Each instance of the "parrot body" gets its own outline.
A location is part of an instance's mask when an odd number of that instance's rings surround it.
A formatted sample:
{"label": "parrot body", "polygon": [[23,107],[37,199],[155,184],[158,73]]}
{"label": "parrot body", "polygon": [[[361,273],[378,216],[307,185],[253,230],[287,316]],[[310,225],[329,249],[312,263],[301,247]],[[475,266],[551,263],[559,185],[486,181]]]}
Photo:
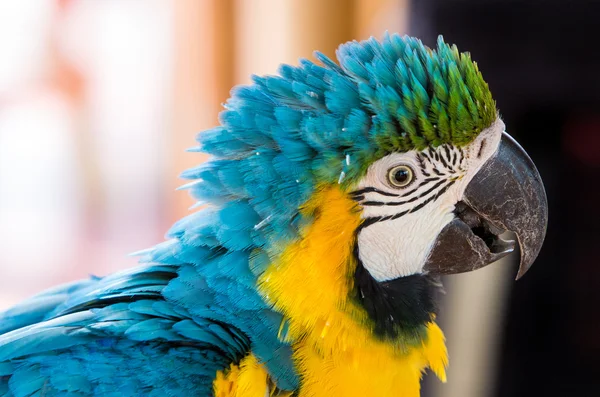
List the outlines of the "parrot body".
{"label": "parrot body", "polygon": [[[341,66],[318,53],[322,66],[303,60],[299,67],[281,66],[281,76],[255,77],[253,85],[236,88],[220,116],[221,126],[199,134],[200,147],[192,150],[210,153],[213,159],[182,174],[195,181],[183,186],[208,207],[177,222],[168,233],[168,241],[140,253],[142,266],[105,277],[81,281],[44,292],[0,315],[0,396],[237,396],[391,396],[418,397],[422,373],[429,368],[444,382],[447,356],[443,333],[435,323],[434,295],[439,286],[438,275],[483,267],[512,251],[512,245],[496,237],[506,229],[517,232],[525,256],[525,271],[536,256],[544,236],[524,235],[520,216],[542,201],[541,192],[527,197],[505,222],[508,211],[491,200],[475,199],[480,174],[507,164],[500,156],[524,157],[516,143],[504,152],[503,126],[488,88],[470,57],[439,40],[436,51],[425,47],[415,38],[386,35],[383,41],[351,42],[337,50]],[[525,177],[536,187],[542,184],[532,164],[501,181],[506,194],[516,194]],[[539,212],[539,223],[545,225],[545,213]],[[529,217],[528,228],[539,227]]]}

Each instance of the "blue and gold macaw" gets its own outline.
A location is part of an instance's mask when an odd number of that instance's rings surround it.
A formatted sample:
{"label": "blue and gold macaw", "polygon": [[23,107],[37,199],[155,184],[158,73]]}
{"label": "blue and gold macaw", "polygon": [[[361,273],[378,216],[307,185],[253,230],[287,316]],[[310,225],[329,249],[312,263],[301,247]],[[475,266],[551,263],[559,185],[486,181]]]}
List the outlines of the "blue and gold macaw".
{"label": "blue and gold macaw", "polygon": [[508,230],[515,233],[521,248],[520,277],[527,271],[541,249],[547,221],[546,198],[540,176],[526,153],[505,131],[487,84],[470,56],[440,39],[433,51],[414,38],[387,34],[382,41],[349,42],[337,51],[339,64],[317,52],[320,65],[302,59],[297,67],[282,65],[279,76],[254,77],[253,84],[235,88],[220,117],[220,126],[200,134],[198,149],[212,156],[211,160],[182,174],[193,181],[183,187],[207,207],[177,222],[168,233],[169,240],[141,253],[141,267],[104,277],[81,281],[46,291],[0,315],[0,396],[251,396],[375,396],[418,397],[422,373],[429,368],[444,382],[447,357],[443,333],[436,324],[434,298],[440,275],[464,272],[485,266],[512,252],[516,242],[502,240],[499,235]]}

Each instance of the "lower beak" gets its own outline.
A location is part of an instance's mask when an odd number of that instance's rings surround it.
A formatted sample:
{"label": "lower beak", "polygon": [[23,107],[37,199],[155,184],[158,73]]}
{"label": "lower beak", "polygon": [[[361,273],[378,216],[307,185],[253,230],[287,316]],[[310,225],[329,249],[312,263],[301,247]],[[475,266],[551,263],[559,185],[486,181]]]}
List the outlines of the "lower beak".
{"label": "lower beak", "polygon": [[517,279],[523,276],[531,266],[539,253],[545,237],[548,216],[546,195],[541,178],[534,164],[522,147],[509,134],[503,133],[499,148],[494,156],[487,161],[466,188],[463,201],[456,205],[456,218],[441,231],[429,254],[424,270],[431,274],[452,274],[470,271],[486,266],[513,252],[515,243],[501,239],[499,235],[507,231],[515,232],[519,243],[521,256]]}

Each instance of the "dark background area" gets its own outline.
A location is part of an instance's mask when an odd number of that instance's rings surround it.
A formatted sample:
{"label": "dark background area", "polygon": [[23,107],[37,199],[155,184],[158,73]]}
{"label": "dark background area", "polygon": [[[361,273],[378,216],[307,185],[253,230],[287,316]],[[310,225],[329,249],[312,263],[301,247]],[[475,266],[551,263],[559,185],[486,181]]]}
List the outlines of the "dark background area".
{"label": "dark background area", "polygon": [[532,1],[422,0],[413,2],[411,34],[421,37],[427,45],[434,45],[437,34],[443,34],[446,41],[460,43],[460,48],[468,48],[483,70],[509,132],[524,146],[538,167],[546,186],[549,203],[549,222],[546,242],[532,271],[518,283],[512,283],[497,376],[496,396],[566,396],[600,396],[600,270],[598,254],[600,235],[598,229],[600,197],[599,177],[600,161],[600,1]]}

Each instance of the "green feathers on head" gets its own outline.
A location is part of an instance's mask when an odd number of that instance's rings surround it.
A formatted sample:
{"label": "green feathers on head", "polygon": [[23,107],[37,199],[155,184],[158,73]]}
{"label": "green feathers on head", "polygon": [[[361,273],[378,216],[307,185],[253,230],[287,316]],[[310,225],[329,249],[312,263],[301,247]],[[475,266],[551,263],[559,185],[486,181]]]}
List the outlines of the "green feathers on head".
{"label": "green feathers on head", "polygon": [[362,103],[371,111],[373,124],[370,131],[380,150],[385,152],[413,150],[449,143],[459,146],[467,145],[484,129],[492,124],[497,117],[495,104],[488,87],[476,65],[467,53],[459,53],[457,47],[446,44],[440,35],[437,48],[433,50],[423,45],[420,40],[408,36],[387,35],[382,42],[372,39],[362,42],[351,42],[343,45],[336,51],[341,66],[350,79],[357,84]]}

